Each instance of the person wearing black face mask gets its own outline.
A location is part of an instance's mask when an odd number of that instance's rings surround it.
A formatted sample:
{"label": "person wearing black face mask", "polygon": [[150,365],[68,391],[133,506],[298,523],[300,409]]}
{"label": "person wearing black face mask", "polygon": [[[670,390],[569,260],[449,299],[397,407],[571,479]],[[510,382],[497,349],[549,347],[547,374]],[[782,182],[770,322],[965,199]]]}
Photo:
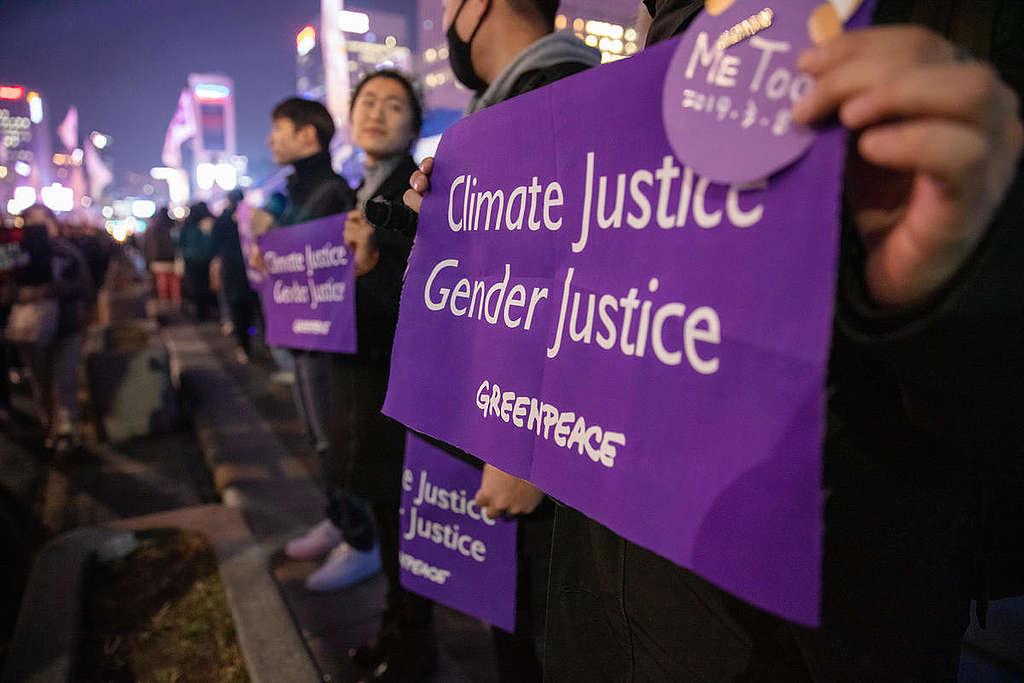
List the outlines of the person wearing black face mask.
{"label": "person wearing black face mask", "polygon": [[455,16],[445,32],[449,48],[449,62],[455,76],[463,85],[475,92],[480,92],[487,88],[488,83],[481,78],[474,69],[471,56],[473,40],[483,23],[490,8],[489,1],[485,6],[483,13],[476,23],[476,27],[472,31],[468,40],[463,40],[459,35],[455,27],[458,18],[466,4],[466,0],[463,0],[460,4]]}
{"label": "person wearing black face mask", "polygon": [[449,61],[456,78],[465,86],[476,93],[467,108],[469,114],[589,68],[600,63],[600,53],[584,44],[568,32],[554,33],[554,18],[558,10],[559,0],[445,0],[444,20],[449,50]]}
{"label": "person wearing black face mask", "polygon": [[[584,44],[569,33],[554,33],[554,20],[558,10],[558,0],[445,0],[445,22],[452,70],[461,83],[476,92],[465,112],[470,114],[600,64],[600,53]],[[519,532],[517,538],[517,619],[515,635],[493,629],[500,681],[541,681],[543,674],[534,643],[543,640],[545,620],[544,611],[553,506],[540,490],[491,466],[483,466],[473,457],[444,444],[438,444],[452,455],[483,468],[480,490],[476,493],[476,504],[487,508],[489,516],[519,515]],[[406,203],[417,212],[422,194],[427,188],[432,159],[426,159],[410,180],[414,190],[406,194]]]}

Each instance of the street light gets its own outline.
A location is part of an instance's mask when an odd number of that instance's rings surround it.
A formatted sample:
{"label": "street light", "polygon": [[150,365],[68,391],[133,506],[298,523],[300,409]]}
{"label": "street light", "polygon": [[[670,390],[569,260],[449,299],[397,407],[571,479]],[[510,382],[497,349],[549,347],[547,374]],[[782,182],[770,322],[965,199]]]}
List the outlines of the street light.
{"label": "street light", "polygon": [[217,163],[215,170],[215,174],[216,184],[226,191],[236,189],[237,185],[237,170],[231,163]]}
{"label": "street light", "polygon": [[17,186],[14,190],[12,199],[8,200],[7,207],[8,213],[15,215],[19,214],[25,209],[35,203],[36,199],[36,193],[34,188],[30,186]]}
{"label": "street light", "polygon": [[214,164],[207,162],[203,162],[196,165],[196,183],[200,189],[207,190],[211,189],[214,184],[216,176],[216,168]]}
{"label": "street light", "polygon": [[94,130],[89,137],[94,147],[99,150],[103,149],[112,142],[112,138],[109,136]]}
{"label": "street light", "polygon": [[132,204],[132,213],[135,218],[150,218],[156,213],[156,203],[150,200],[140,199],[138,200],[134,200]]}

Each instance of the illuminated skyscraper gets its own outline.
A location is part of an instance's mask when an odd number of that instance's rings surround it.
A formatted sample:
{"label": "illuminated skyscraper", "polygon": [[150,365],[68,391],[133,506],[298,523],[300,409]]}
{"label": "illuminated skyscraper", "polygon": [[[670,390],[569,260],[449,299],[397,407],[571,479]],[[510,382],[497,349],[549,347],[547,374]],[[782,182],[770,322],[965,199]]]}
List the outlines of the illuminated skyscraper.
{"label": "illuminated skyscraper", "polygon": [[[410,74],[413,68],[412,52],[408,46],[410,37],[409,22],[402,15],[370,9],[357,9],[350,7],[341,11],[338,25],[344,38],[341,49],[345,50],[350,84],[354,86],[366,72],[386,68],[394,68]],[[326,102],[327,90],[325,80],[324,57],[322,50],[325,43],[321,34],[321,21],[315,21],[304,27],[296,34],[297,64],[297,91],[301,96]]]}
{"label": "illuminated skyscraper", "polygon": [[42,96],[20,85],[0,84],[0,210],[7,208],[19,211],[37,199],[39,190],[50,182],[52,175],[50,136],[45,126]]}
{"label": "illuminated skyscraper", "polygon": [[443,4],[437,0],[418,0],[418,73],[421,80],[427,110],[446,109],[464,111],[472,94],[457,81],[449,65],[447,39],[443,24]]}
{"label": "illuminated skyscraper", "polygon": [[630,56],[642,49],[644,36],[641,29],[637,24],[638,11],[636,5],[615,0],[564,0],[560,5],[559,13],[556,17],[556,30],[572,32],[587,44],[601,50],[603,64]]}

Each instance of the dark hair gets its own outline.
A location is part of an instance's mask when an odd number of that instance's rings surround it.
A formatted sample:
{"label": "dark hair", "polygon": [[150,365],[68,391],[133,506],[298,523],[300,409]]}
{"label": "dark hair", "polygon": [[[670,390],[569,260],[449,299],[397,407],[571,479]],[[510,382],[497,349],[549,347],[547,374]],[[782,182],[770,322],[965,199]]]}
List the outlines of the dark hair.
{"label": "dark hair", "polygon": [[213,217],[213,215],[205,201],[201,201],[190,206],[189,214],[186,220],[186,224],[198,224],[202,219]]}
{"label": "dark hair", "polygon": [[335,127],[333,119],[326,107],[319,102],[302,98],[295,97],[284,100],[275,106],[272,112],[272,120],[283,118],[290,119],[297,131],[308,125],[313,125],[322,152],[329,151],[331,141],[335,132]]}
{"label": "dark hair", "polygon": [[167,206],[161,206],[155,213],[148,222],[147,226],[147,230],[158,226],[163,227],[168,227],[173,226],[174,222],[170,214]]}
{"label": "dark hair", "polygon": [[35,203],[22,211],[20,215],[23,217],[30,212],[42,212],[52,221],[59,226],[60,222],[54,212],[49,207],[42,203]]}
{"label": "dark hair", "polygon": [[382,69],[367,73],[359,82],[353,91],[350,102],[350,117],[361,91],[368,82],[377,78],[388,78],[397,82],[403,87],[407,95],[412,112],[413,119],[414,137],[418,137],[422,128],[423,118],[423,108],[413,82],[405,75],[399,71],[392,69]]}
{"label": "dark hair", "polygon": [[553,29],[560,2],[557,0],[508,0],[510,7],[515,11],[522,15],[533,15],[542,19],[546,28]]}

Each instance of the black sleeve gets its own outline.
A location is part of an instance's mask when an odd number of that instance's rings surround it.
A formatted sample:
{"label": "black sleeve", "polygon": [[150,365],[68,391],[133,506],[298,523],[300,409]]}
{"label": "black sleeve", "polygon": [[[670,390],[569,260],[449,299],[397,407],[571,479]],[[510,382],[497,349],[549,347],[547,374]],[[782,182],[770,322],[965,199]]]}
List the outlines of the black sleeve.
{"label": "black sleeve", "polygon": [[455,458],[482,471],[484,465],[483,461],[447,443],[418,432],[413,432],[420,438],[424,440]]}
{"label": "black sleeve", "polygon": [[577,62],[566,62],[549,67],[528,71],[519,76],[510,90],[509,98],[534,90],[564,78],[586,70],[591,67],[585,64]]}
{"label": "black sleeve", "polygon": [[[703,8],[704,0],[644,0],[644,4],[653,17],[651,26],[648,31],[646,45],[648,47],[682,33]],[[654,11],[651,10],[654,5]]]}
{"label": "black sleeve", "polygon": [[851,344],[891,369],[905,390],[941,407],[941,413],[956,414],[971,422],[970,414],[985,422],[1009,424],[1021,415],[1021,403],[1024,399],[1024,288],[1021,266],[1024,262],[1024,174],[1020,168],[1003,203],[973,255],[947,285],[914,311],[892,312],[873,305],[863,280],[864,261],[858,238],[852,229],[846,229],[841,257],[837,306],[836,332],[841,342]]}
{"label": "black sleeve", "polygon": [[393,253],[403,261],[407,260],[412,247],[414,237],[416,232],[418,217],[415,212],[404,205],[400,200],[392,202],[391,218],[387,225],[376,229],[374,235],[375,243],[379,249]]}

